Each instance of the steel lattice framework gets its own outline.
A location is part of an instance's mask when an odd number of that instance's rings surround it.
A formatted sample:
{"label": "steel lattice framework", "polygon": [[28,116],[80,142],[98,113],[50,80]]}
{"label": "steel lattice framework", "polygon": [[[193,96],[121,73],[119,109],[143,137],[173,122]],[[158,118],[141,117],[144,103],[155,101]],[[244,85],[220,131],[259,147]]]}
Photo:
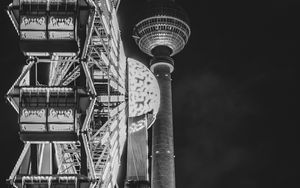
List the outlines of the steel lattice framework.
{"label": "steel lattice framework", "polygon": [[[126,59],[118,25],[116,13],[120,0],[87,0],[88,16],[86,27],[85,40],[78,40],[79,48],[79,53],[46,52],[24,52],[28,57],[27,64],[20,75],[7,93],[7,98],[19,115],[20,131],[24,144],[24,148],[9,178],[12,187],[24,188],[37,186],[42,187],[100,187],[111,188],[116,186],[117,177],[120,161],[126,138],[126,128],[128,108],[127,102],[126,69]],[[8,13],[20,37],[32,37],[29,31],[21,31],[22,26],[16,15],[16,7],[23,3],[33,9],[37,3],[39,7],[44,3],[47,10],[55,5],[59,10],[59,6],[74,2],[79,4],[83,2],[75,0],[22,0],[13,2],[9,7]],[[33,84],[29,78],[37,68],[41,64],[49,65],[47,84],[42,84],[37,81]],[[77,107],[74,111],[71,107],[57,107],[55,102],[50,102],[57,100],[69,101],[74,94]],[[73,124],[60,126],[58,120],[65,118],[67,122],[71,116]],[[37,123],[33,124],[25,124],[29,117],[37,122],[41,121],[46,116],[46,124]],[[45,98],[45,107],[43,102],[34,102],[38,107],[26,107],[28,101],[43,101]],[[84,88],[74,88],[74,84],[83,80]],[[58,139],[53,138],[53,134],[47,137],[47,131],[53,131],[58,134]],[[59,35],[53,31],[49,32],[49,38],[58,36],[63,37],[66,35]],[[40,132],[44,132],[42,138],[30,137]],[[70,131],[73,137],[66,139]],[[36,133],[28,134],[28,130]],[[67,36],[74,37],[69,32]],[[24,41],[28,38],[20,38]],[[24,28],[29,27],[25,24]]]}

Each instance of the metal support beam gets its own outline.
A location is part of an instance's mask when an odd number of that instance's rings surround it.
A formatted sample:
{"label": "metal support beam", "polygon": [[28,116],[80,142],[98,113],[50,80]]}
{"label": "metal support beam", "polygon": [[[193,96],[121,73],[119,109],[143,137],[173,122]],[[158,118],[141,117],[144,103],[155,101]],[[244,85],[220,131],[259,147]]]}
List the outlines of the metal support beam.
{"label": "metal support beam", "polygon": [[14,178],[17,174],[18,170],[20,169],[21,165],[22,164],[25,157],[28,153],[29,151],[30,153],[30,144],[28,143],[27,142],[24,146],[24,147],[20,156],[15,166],[14,167],[14,168],[9,177],[9,181],[11,181],[12,182]]}
{"label": "metal support beam", "polygon": [[83,50],[81,57],[81,59],[83,59],[87,56],[86,55],[88,48],[90,42],[94,27],[95,17],[96,15],[95,6],[93,10],[92,9],[92,14],[90,18],[91,18],[91,23],[89,24],[88,33],[88,37],[86,38]]}
{"label": "metal support beam", "polygon": [[85,134],[81,134],[83,142],[83,146],[81,147],[84,147],[87,159],[87,163],[89,166],[91,177],[92,181],[96,180],[95,169],[92,158],[89,144],[87,137]]}
{"label": "metal support beam", "polygon": [[93,114],[93,110],[96,102],[97,100],[97,98],[96,98],[92,99],[92,100],[87,110],[87,113],[82,127],[81,131],[84,132],[88,130],[89,128],[90,123],[92,114]]}
{"label": "metal support beam", "polygon": [[35,144],[31,144],[31,151],[30,149],[31,153],[30,157],[31,165],[31,173],[32,175],[36,175],[38,174],[38,170],[37,151],[38,151],[37,146],[39,145]]}
{"label": "metal support beam", "polygon": [[20,75],[8,91],[7,94],[8,95],[10,95],[16,86],[19,86],[20,83],[25,76],[31,68],[36,62],[35,60],[31,60],[30,62],[29,60],[29,63],[27,67]]}
{"label": "metal support beam", "polygon": [[88,62],[81,61],[82,66],[87,79],[88,84],[92,95],[95,96],[97,95],[93,82],[91,76],[87,63]]}

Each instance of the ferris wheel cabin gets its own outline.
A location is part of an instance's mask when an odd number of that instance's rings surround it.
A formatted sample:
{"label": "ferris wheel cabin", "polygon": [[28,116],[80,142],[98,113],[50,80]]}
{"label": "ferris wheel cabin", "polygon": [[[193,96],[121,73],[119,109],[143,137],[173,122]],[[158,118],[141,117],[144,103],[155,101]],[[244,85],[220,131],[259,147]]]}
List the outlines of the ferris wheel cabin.
{"label": "ferris wheel cabin", "polygon": [[46,56],[53,53],[64,55],[75,55],[80,53],[80,46],[84,43],[86,30],[90,8],[85,0],[14,0],[8,9],[8,13],[19,35],[21,51],[25,53],[25,55],[32,56]]}
{"label": "ferris wheel cabin", "polygon": [[88,100],[87,94],[81,90],[68,87],[21,87],[19,91],[19,114],[20,136],[21,141],[77,141],[78,139],[80,124],[79,118],[84,114],[80,113],[84,110],[84,100]]}

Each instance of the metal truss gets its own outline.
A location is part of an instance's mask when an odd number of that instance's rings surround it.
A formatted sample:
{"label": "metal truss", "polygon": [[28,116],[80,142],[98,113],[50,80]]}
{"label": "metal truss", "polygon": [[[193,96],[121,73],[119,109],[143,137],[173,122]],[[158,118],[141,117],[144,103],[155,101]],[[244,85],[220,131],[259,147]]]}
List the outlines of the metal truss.
{"label": "metal truss", "polygon": [[[21,86],[25,79],[26,75],[35,64],[42,63],[50,63],[49,78],[48,86],[52,87],[56,86],[61,87],[68,86],[82,76],[86,78],[87,92],[90,96],[89,105],[86,110],[86,115],[83,121],[77,122],[81,128],[78,132],[81,140],[72,142],[26,142],[22,153],[16,165],[9,178],[10,182],[16,187],[15,181],[17,174],[21,172],[25,165],[30,166],[28,157],[30,148],[36,144],[39,155],[38,160],[43,161],[43,153],[48,152],[52,152],[49,146],[53,143],[59,178],[55,175],[40,176],[34,177],[28,175],[22,177],[22,186],[29,182],[49,182],[53,180],[62,181],[78,181],[68,175],[78,175],[82,173],[82,163],[83,157],[86,157],[87,165],[87,174],[90,181],[90,187],[111,188],[115,186],[122,153],[126,139],[127,119],[127,107],[126,68],[126,59],[121,38],[116,15],[116,10],[120,2],[119,0],[88,0],[89,4],[93,7],[89,19],[88,34],[80,56],[61,56],[58,54],[51,55],[48,59],[37,57],[30,57],[27,66],[7,93],[7,99],[19,114],[19,109],[18,102],[15,98],[17,91],[16,87]],[[44,164],[45,161],[40,163],[40,169],[51,172],[48,168],[49,164]]]}

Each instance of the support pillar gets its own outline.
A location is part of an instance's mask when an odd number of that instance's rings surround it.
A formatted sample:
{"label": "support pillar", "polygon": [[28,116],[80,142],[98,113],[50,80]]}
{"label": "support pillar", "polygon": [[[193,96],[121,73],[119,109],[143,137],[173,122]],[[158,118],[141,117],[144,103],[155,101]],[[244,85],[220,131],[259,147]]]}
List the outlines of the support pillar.
{"label": "support pillar", "polygon": [[175,188],[175,171],[174,154],[173,131],[172,108],[172,102],[171,79],[171,73],[173,69],[173,62],[171,58],[167,57],[168,58],[163,58],[155,59],[155,57],[151,63],[151,69],[156,77],[157,78],[160,90],[160,108],[154,125],[152,128],[152,173],[151,188]]}

